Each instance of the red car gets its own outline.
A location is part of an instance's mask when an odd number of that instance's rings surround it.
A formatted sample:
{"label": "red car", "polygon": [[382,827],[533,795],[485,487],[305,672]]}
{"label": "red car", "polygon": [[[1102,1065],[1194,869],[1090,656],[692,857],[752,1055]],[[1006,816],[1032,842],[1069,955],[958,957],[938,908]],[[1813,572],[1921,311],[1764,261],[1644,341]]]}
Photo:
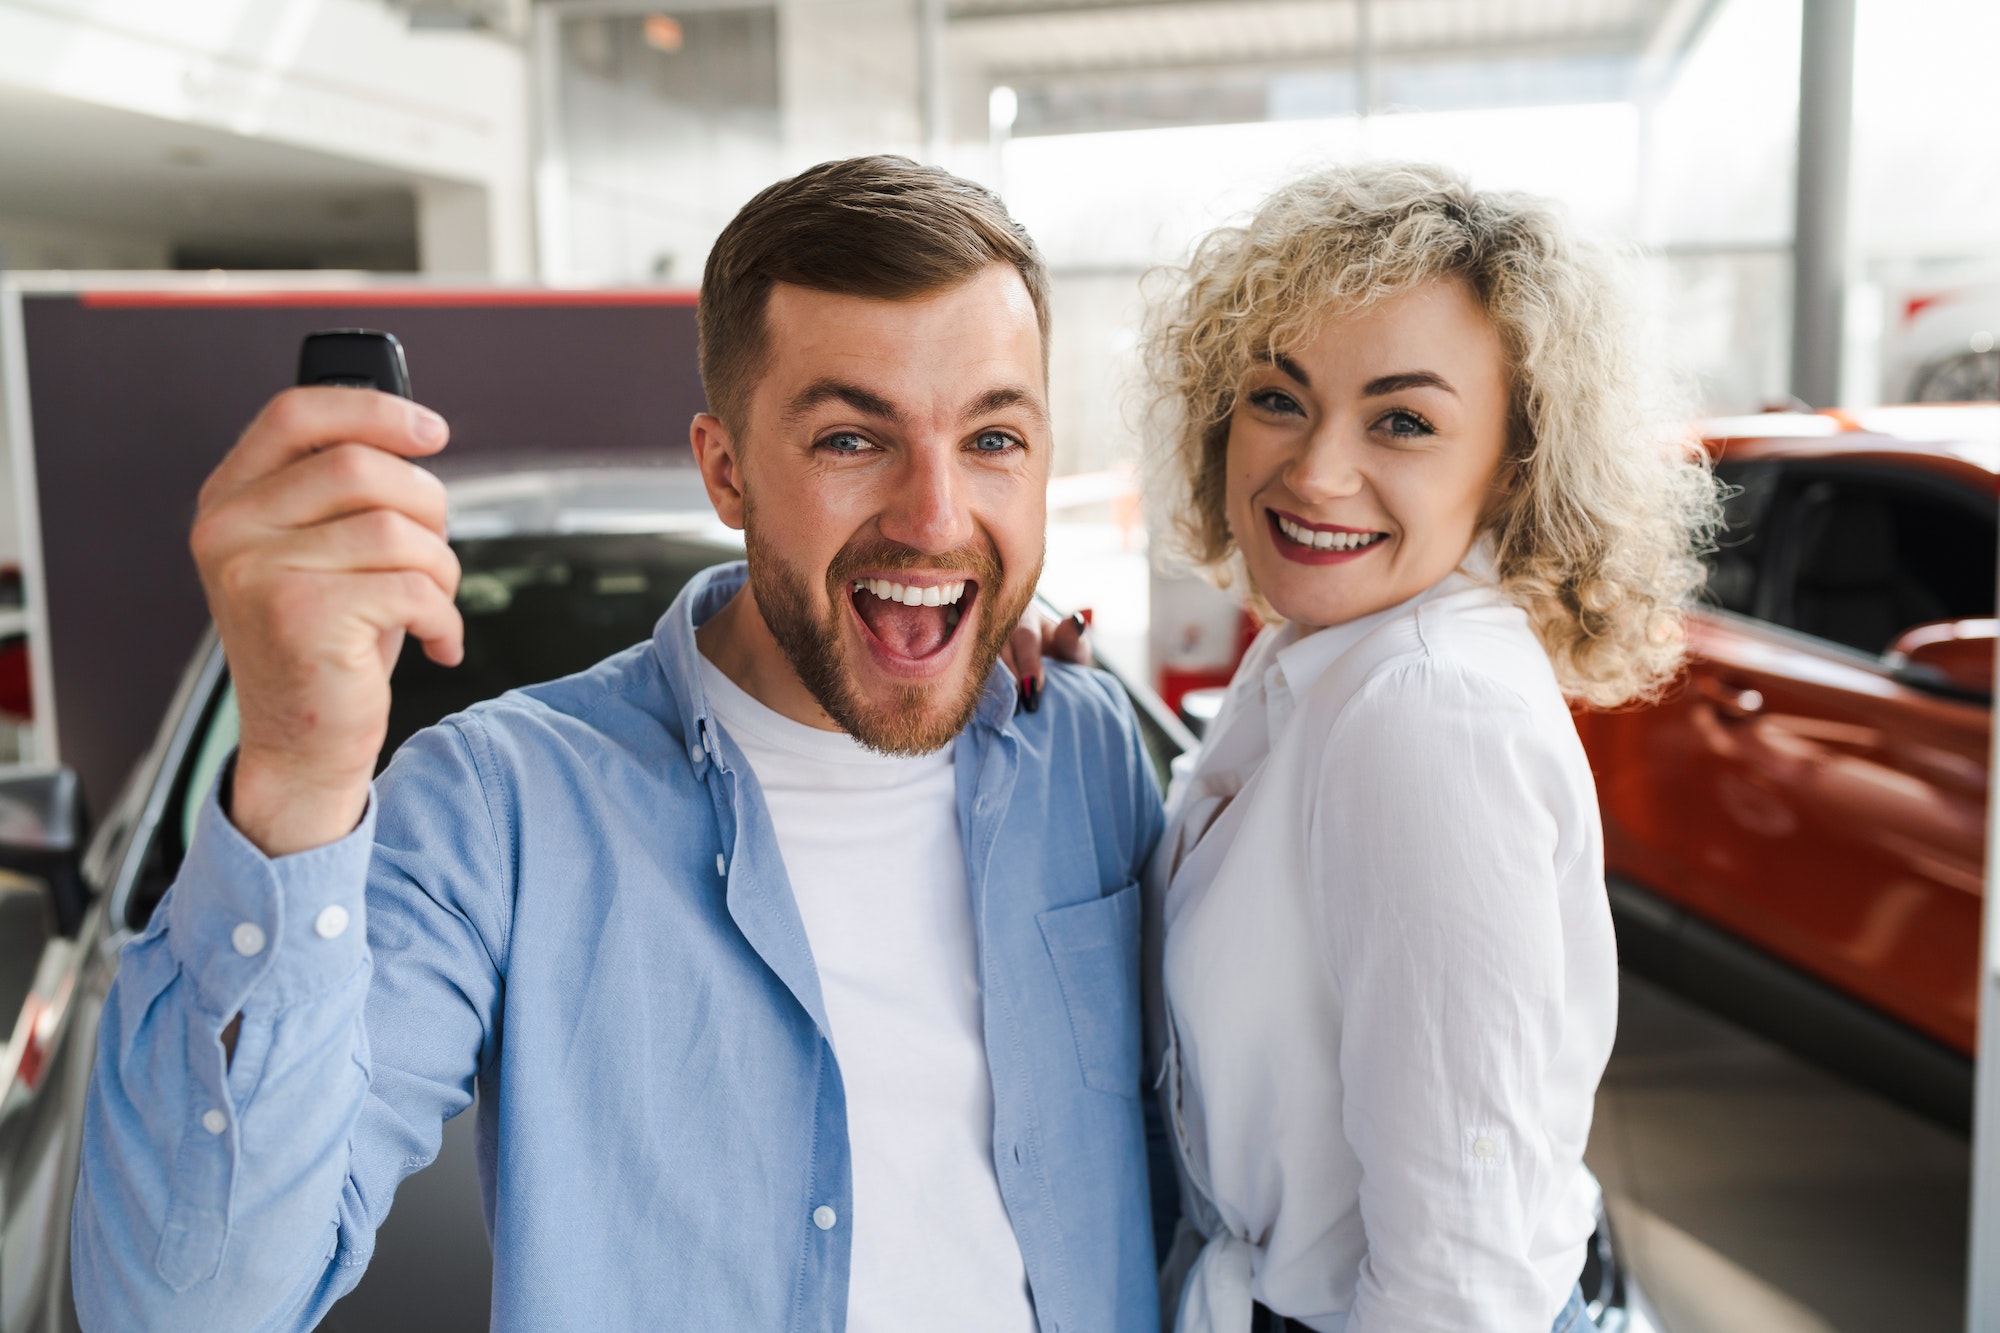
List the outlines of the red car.
{"label": "red car", "polygon": [[1731,493],[1685,677],[1664,700],[1647,708],[1578,714],[1579,729],[1598,779],[1613,903],[1624,963],[1952,1125],[1969,1125],[1978,986],[1995,637],[1996,518],[2000,516],[2000,408],[1888,408],[1875,413],[1761,416],[1712,423],[1707,440]]}

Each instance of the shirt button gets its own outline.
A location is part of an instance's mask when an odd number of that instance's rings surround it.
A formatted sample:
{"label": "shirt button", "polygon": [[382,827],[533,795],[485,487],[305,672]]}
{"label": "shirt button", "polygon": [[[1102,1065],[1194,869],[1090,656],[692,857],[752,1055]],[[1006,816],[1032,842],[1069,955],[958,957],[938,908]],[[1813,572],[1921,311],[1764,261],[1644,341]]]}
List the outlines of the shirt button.
{"label": "shirt button", "polygon": [[220,1110],[212,1109],[202,1115],[202,1125],[211,1135],[221,1135],[227,1127],[227,1118]]}
{"label": "shirt button", "polygon": [[254,922],[243,922],[234,928],[231,935],[231,943],[236,952],[245,957],[255,956],[264,949],[266,942],[265,932]]}
{"label": "shirt button", "polygon": [[326,906],[315,918],[313,927],[316,935],[324,940],[332,940],[342,935],[350,923],[350,915],[346,908],[337,904]]}
{"label": "shirt button", "polygon": [[1490,1159],[1497,1156],[1499,1149],[1498,1145],[1491,1137],[1481,1136],[1474,1140],[1472,1147],[1473,1154],[1480,1159]]}
{"label": "shirt button", "polygon": [[816,1227],[823,1231],[832,1229],[837,1224],[837,1214],[831,1206],[821,1205],[815,1209],[812,1215],[812,1219]]}

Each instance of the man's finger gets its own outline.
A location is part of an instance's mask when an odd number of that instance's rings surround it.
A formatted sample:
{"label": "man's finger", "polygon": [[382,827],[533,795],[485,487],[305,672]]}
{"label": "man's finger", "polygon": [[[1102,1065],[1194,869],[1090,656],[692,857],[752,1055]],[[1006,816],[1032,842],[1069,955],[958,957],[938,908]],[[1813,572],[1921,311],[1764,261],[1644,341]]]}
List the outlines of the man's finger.
{"label": "man's finger", "polygon": [[318,449],[346,441],[367,445],[404,457],[421,457],[436,453],[448,441],[449,429],[441,416],[419,404],[376,390],[331,386],[290,388],[271,399],[204,485],[200,498],[204,506]]}
{"label": "man's finger", "polygon": [[356,575],[367,582],[368,594],[362,602],[362,614],[382,632],[402,629],[418,639],[430,659],[444,666],[456,666],[463,658],[463,619],[451,597],[427,574],[412,570]]}
{"label": "man's finger", "polygon": [[333,445],[263,477],[218,504],[218,508],[235,508],[261,528],[307,527],[358,512],[381,509],[398,511],[442,537],[445,533],[450,505],[444,484],[428,471],[405,459],[364,444],[344,443]]}
{"label": "man's finger", "polygon": [[448,598],[456,594],[461,571],[459,561],[447,542],[432,530],[395,511],[375,509],[349,515],[287,534],[267,548],[274,563],[293,569],[327,573],[379,573],[412,570],[428,576]]}

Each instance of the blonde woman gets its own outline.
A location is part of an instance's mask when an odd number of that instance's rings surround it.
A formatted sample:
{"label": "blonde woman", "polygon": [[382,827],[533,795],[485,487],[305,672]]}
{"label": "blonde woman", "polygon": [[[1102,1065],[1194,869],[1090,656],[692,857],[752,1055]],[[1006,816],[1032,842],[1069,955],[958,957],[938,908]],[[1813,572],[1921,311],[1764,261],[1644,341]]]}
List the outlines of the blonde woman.
{"label": "blonde woman", "polygon": [[1274,619],[1247,654],[1193,769],[1178,778],[1149,888],[1159,958],[1151,999],[1168,1127],[1179,1151],[1187,1219],[1163,1284],[1183,1333],[1309,1328],[1317,1333],[1565,1333],[1588,1324],[1577,1282],[1591,1229],[1593,1187],[1580,1160],[1616,1018],[1617,972],[1593,785],[1565,700],[1604,706],[1646,696],[1673,674],[1715,499],[1704,464],[1658,434],[1608,264],[1535,199],[1478,191],[1435,167],[1376,165],[1330,170],[1282,188],[1245,225],[1208,236],[1153,322],[1148,363],[1168,429],[1162,454],[1187,555],[1216,574],[1241,579]]}

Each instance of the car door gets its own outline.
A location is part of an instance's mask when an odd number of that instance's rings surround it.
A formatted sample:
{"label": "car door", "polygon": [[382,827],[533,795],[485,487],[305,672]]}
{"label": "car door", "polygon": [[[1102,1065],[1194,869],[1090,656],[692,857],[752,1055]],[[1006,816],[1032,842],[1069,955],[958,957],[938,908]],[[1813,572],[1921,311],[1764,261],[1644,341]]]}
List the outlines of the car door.
{"label": "car door", "polygon": [[1921,622],[1994,614],[1994,500],[1944,478],[1885,462],[1795,461],[1723,471],[1744,489],[1735,506],[1742,528],[1725,539],[1710,585],[1715,608],[1698,618],[1675,748],[1677,798],[1662,804],[1664,826],[1688,905],[1752,941],[1968,1054],[1973,1048],[1991,706],[1913,689],[1897,680],[1883,653],[1901,632]]}

